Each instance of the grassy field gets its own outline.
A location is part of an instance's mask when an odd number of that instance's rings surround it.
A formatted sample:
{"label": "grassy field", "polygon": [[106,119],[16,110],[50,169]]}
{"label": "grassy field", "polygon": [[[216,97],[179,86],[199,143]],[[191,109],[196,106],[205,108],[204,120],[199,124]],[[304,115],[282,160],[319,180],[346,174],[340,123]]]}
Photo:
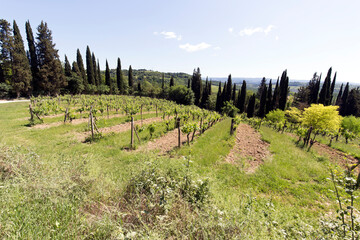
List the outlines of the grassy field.
{"label": "grassy field", "polygon": [[[230,118],[218,123],[199,137],[191,144],[175,150],[165,156],[158,156],[157,152],[150,153],[134,152],[123,150],[130,144],[129,131],[107,135],[94,143],[84,143],[75,139],[76,133],[84,131],[88,123],[75,125],[65,124],[44,129],[27,128],[29,114],[26,103],[8,103],[0,105],[0,234],[0,238],[19,239],[161,239],[169,238],[178,239],[265,239],[298,238],[313,239],[325,233],[321,230],[320,218],[332,217],[336,209],[335,195],[329,191],[333,184],[328,180],[330,161],[313,151],[307,152],[297,146],[292,138],[263,126],[260,131],[262,138],[270,144],[271,156],[252,174],[245,173],[242,165],[226,163],[224,159],[235,143],[235,137],[229,135]],[[99,120],[99,127],[112,126],[126,121],[126,117]],[[153,139],[165,134],[165,123],[158,122]],[[139,134],[143,145],[149,140],[149,133],[145,130]],[[49,123],[61,120],[60,117],[45,120]],[[154,117],[154,114],[147,114],[144,118]],[[343,148],[341,142],[334,147]]]}

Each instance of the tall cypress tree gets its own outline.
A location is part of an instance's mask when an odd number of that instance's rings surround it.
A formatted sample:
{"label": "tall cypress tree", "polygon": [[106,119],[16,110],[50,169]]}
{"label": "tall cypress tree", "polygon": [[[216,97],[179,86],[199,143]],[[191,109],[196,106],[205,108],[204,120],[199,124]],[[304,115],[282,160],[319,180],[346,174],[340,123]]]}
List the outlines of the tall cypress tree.
{"label": "tall cypress tree", "polygon": [[321,90],[319,96],[319,103],[324,105],[326,106],[330,105],[331,89],[331,75],[332,69],[330,66],[330,70],[329,68],[327,75],[325,79]]}
{"label": "tall cypress tree", "polygon": [[236,83],[234,83],[233,86],[232,93],[231,97],[233,97],[231,99],[234,104],[235,104],[236,100]]}
{"label": "tall cypress tree", "polygon": [[129,66],[128,77],[129,93],[132,94],[133,86],[134,82],[133,78],[133,74],[131,65]]}
{"label": "tall cypress tree", "polygon": [[279,77],[278,77],[275,87],[273,95],[272,104],[272,108],[271,106],[272,110],[273,110],[277,109],[279,105],[279,97],[280,93],[279,84]]}
{"label": "tall cypress tree", "polygon": [[307,88],[309,90],[308,105],[315,104],[318,102],[318,98],[320,83],[320,79],[316,72],[315,72],[312,79],[309,82]]}
{"label": "tall cypress tree", "polygon": [[65,75],[66,77],[70,77],[71,76],[71,72],[72,72],[71,66],[66,55],[65,56],[65,60],[64,69]]}
{"label": "tall cypress tree", "polygon": [[225,82],[224,85],[221,96],[221,108],[224,107],[227,97],[227,88],[228,90],[227,86],[227,82]]}
{"label": "tall cypress tree", "polygon": [[208,78],[207,78],[205,83],[205,87],[203,89],[201,102],[201,106],[202,108],[206,108],[209,97],[209,95],[208,88],[209,90],[208,83],[209,85],[208,80]]}
{"label": "tall cypress tree", "polygon": [[221,87],[221,82],[219,82],[218,93],[217,92],[216,107],[216,111],[219,112],[221,111],[221,103],[222,105],[221,100],[221,94],[222,96]]}
{"label": "tall cypress tree", "polygon": [[340,108],[339,111],[340,115],[345,116],[347,112],[347,100],[349,93],[349,82],[348,82],[345,87],[344,91],[341,98]]}
{"label": "tall cypress tree", "polygon": [[97,67],[96,58],[94,52],[92,52],[92,58],[91,56],[92,60],[93,69],[95,84],[97,86],[99,86],[99,82],[100,82],[98,78],[97,71]]}
{"label": "tall cypress tree", "polygon": [[11,54],[13,47],[13,42],[14,42],[11,28],[10,23],[3,19],[0,19],[0,61],[1,69],[0,78],[1,76],[0,82],[4,82],[8,84],[12,83],[11,82],[12,74],[12,58]]}
{"label": "tall cypress tree", "polygon": [[14,20],[13,24],[14,42],[12,51],[11,56],[12,54],[12,86],[19,98],[21,93],[25,94],[30,97],[31,91],[31,86],[32,76],[30,66],[26,54],[23,41],[18,27],[15,20]]}
{"label": "tall cypress tree", "polygon": [[267,92],[266,101],[265,111],[265,115],[271,111],[273,110],[272,107],[272,80],[270,79]]}
{"label": "tall cypress tree", "polygon": [[87,46],[86,53],[86,64],[87,80],[88,84],[96,85],[95,84],[95,77],[93,65],[91,52],[89,46]]}
{"label": "tall cypress tree", "polygon": [[329,105],[331,105],[333,101],[333,95],[335,87],[336,81],[337,72],[336,71],[330,88],[330,98]]}
{"label": "tall cypress tree", "polygon": [[110,73],[109,64],[108,66],[108,62],[106,59],[106,63],[105,78],[105,82],[107,86],[108,86],[110,91],[109,91],[111,95],[113,92],[113,88],[111,82]]}
{"label": "tall cypress tree", "polygon": [[[84,87],[83,82],[81,76],[81,74],[76,61],[75,60],[72,64],[72,67],[70,75],[65,77],[68,79],[68,84],[67,88],[71,94],[79,94],[83,92],[84,91]],[[65,67],[66,69],[66,65],[65,63]],[[66,73],[65,73],[66,75],[68,74]]]}
{"label": "tall cypress tree", "polygon": [[188,80],[187,87],[190,88],[191,88],[191,78],[188,78]]}
{"label": "tall cypress tree", "polygon": [[82,77],[83,84],[85,87],[86,88],[88,84],[86,74],[84,65],[82,56],[79,49],[77,49],[77,64],[79,68],[81,75],[81,79]]}
{"label": "tall cypress tree", "polygon": [[224,102],[229,101],[232,99],[232,82],[231,73],[228,77],[227,85],[226,94],[224,100]]}
{"label": "tall cypress tree", "polygon": [[170,87],[176,86],[175,85],[174,78],[175,77],[171,76],[170,81]]}
{"label": "tall cypress tree", "polygon": [[161,81],[162,85],[161,86],[163,92],[165,89],[165,77],[163,72],[162,74],[162,83]]}
{"label": "tall cypress tree", "polygon": [[31,26],[29,21],[27,21],[25,25],[26,27],[26,32],[29,51],[29,57],[32,75],[32,93],[36,95],[38,94],[40,90],[39,75],[39,67],[34,38]]}
{"label": "tall cypress tree", "polygon": [[243,80],[242,87],[241,86],[241,91],[238,97],[238,103],[236,107],[239,109],[240,113],[243,113],[245,110],[246,93],[247,90],[246,89],[246,82],[247,81]]}
{"label": "tall cypress tree", "polygon": [[209,85],[208,89],[209,87],[208,92],[210,96],[212,93],[212,82],[210,79]]}
{"label": "tall cypress tree", "polygon": [[97,60],[97,69],[96,73],[98,81],[98,84],[99,86],[103,84],[103,79],[102,81],[100,67],[99,60]]}
{"label": "tall cypress tree", "polygon": [[284,110],[285,110],[286,106],[287,99],[288,95],[288,87],[289,79],[287,75],[287,70],[285,70],[282,75],[280,82],[280,88],[279,105],[279,109]]}
{"label": "tall cypress tree", "polygon": [[55,44],[53,43],[52,34],[48,28],[47,23],[42,22],[38,27],[37,40],[37,48],[39,63],[39,71],[40,85],[43,92],[47,94],[54,95],[58,95],[62,87],[66,86],[66,81],[65,77],[60,60],[59,59],[58,50],[55,49]]}
{"label": "tall cypress tree", "polygon": [[200,70],[198,67],[196,71],[194,68],[193,75],[191,81],[192,89],[194,93],[195,97],[195,105],[199,106],[201,102],[202,87],[202,83]]}
{"label": "tall cypress tree", "polygon": [[351,89],[347,98],[346,110],[345,115],[347,116],[352,115],[356,117],[360,117],[360,92],[359,88],[355,89]]}
{"label": "tall cypress tree", "polygon": [[260,104],[259,109],[257,115],[258,117],[263,118],[265,116],[265,112],[267,96],[267,89],[266,84],[265,86],[262,90],[262,93],[260,97]]}
{"label": "tall cypress tree", "polygon": [[248,118],[252,118],[254,115],[255,107],[255,103],[256,95],[254,94],[250,97],[247,109],[247,116]]}
{"label": "tall cypress tree", "polygon": [[258,90],[256,96],[256,97],[260,99],[263,91],[265,89],[266,85],[266,79],[267,78],[263,77],[259,85]]}
{"label": "tall cypress tree", "polygon": [[338,94],[337,97],[335,104],[335,105],[340,106],[342,95],[343,89],[343,85],[342,83]]}
{"label": "tall cypress tree", "polygon": [[119,57],[117,60],[117,64],[116,75],[117,83],[119,91],[120,94],[124,94],[125,90],[125,85],[123,76],[121,66],[121,62]]}

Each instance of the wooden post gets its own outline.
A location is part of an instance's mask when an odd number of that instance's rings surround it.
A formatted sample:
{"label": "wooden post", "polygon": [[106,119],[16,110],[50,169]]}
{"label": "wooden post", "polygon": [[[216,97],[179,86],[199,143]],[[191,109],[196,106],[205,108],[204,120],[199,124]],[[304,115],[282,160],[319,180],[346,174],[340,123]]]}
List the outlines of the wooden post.
{"label": "wooden post", "polygon": [[64,120],[64,124],[66,122],[68,114],[68,108],[66,108],[66,109]]}
{"label": "wooden post", "polygon": [[140,109],[141,119],[141,128],[143,124],[142,125],[143,121],[142,116],[142,110],[143,106],[142,104]]}
{"label": "wooden post", "polygon": [[91,129],[92,139],[94,139],[94,127],[93,118],[92,107],[91,105],[90,114],[90,123]]}
{"label": "wooden post", "polygon": [[131,117],[131,149],[134,149],[134,119],[135,118]]}
{"label": "wooden post", "polygon": [[234,131],[234,125],[235,121],[232,117],[231,122],[230,135],[233,135]]}
{"label": "wooden post", "polygon": [[31,116],[30,121],[33,121],[34,120],[34,116],[32,108],[32,106],[30,103],[29,108],[30,114]]}
{"label": "wooden post", "polygon": [[200,123],[200,136],[203,132],[202,127],[203,119],[201,116]]}
{"label": "wooden post", "polygon": [[176,119],[178,131],[178,147],[181,148],[181,137],[180,122],[180,118],[178,118]]}

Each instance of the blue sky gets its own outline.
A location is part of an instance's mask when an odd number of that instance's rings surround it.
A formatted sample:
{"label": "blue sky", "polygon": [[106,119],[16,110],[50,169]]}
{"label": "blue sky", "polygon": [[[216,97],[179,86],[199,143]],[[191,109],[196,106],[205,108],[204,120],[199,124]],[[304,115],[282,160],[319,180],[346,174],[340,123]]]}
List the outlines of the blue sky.
{"label": "blue sky", "polygon": [[115,68],[117,56],[121,58],[123,68],[128,68],[130,64],[135,69],[142,68],[170,72],[183,72],[192,73],[193,68],[200,67],[203,76],[216,77],[227,77],[228,73],[235,77],[259,77],[276,78],[286,68],[290,79],[309,80],[315,71],[325,74],[330,66],[338,73],[338,81],[360,82],[359,72],[360,62],[360,1],[356,0],[273,0],[252,1],[232,0],[162,0],[104,1],[65,0],[61,1],[49,0],[1,0],[2,10],[1,17],[11,22],[15,19],[22,32],[23,39],[26,40],[24,23],[29,19],[34,33],[41,20],[46,21],[53,34],[53,38],[62,61],[65,53],[72,62],[76,57],[76,49],[79,48],[84,58],[87,44],[100,61],[103,70],[107,59],[111,68]]}

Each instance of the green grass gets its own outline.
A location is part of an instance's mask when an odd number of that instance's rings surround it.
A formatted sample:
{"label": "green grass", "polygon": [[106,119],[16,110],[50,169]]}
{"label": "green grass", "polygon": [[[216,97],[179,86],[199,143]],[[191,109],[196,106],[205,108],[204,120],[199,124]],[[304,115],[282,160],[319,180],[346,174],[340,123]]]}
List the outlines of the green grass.
{"label": "green grass", "polygon": [[[73,138],[73,133],[85,130],[87,123],[74,126],[67,124],[45,129],[35,129],[26,127],[28,114],[26,103],[0,104],[0,162],[12,168],[11,177],[3,179],[0,175],[0,237],[15,239],[51,238],[58,239],[107,239],[116,238],[134,231],[146,238],[164,238],[171,232],[164,226],[154,227],[138,225],[135,229],[128,230],[118,218],[124,213],[119,212],[118,203],[129,181],[147,167],[148,162],[155,162],[157,167],[164,173],[169,169],[184,169],[188,159],[192,160],[189,167],[185,168],[194,178],[209,179],[210,186],[211,203],[206,212],[186,211],[182,217],[174,217],[169,226],[174,236],[182,237],[181,219],[186,216],[188,223],[187,234],[193,234],[202,228],[202,236],[217,236],[224,239],[231,238],[237,235],[250,239],[275,239],[280,237],[283,228],[296,239],[296,231],[307,232],[307,223],[317,229],[321,216],[335,209],[334,195],[327,190],[333,186],[326,180],[329,176],[328,167],[330,163],[327,159],[319,158],[314,151],[307,152],[296,146],[295,141],[289,136],[263,126],[260,131],[263,139],[270,143],[271,157],[252,174],[245,173],[241,165],[226,163],[224,159],[235,143],[235,138],[229,135],[230,119],[226,119],[216,124],[190,144],[172,152],[171,157],[167,156],[160,157],[153,153],[134,152],[123,150],[130,143],[130,131],[109,135],[93,143],[82,143]],[[127,117],[100,120],[98,124],[102,127],[115,125],[126,121]],[[164,122],[155,123],[154,139],[166,133]],[[141,144],[145,144],[150,139],[146,125],[144,131],[140,132]],[[155,114],[146,114],[143,119],[153,117]],[[277,227],[273,225],[272,221],[277,221]]]}

